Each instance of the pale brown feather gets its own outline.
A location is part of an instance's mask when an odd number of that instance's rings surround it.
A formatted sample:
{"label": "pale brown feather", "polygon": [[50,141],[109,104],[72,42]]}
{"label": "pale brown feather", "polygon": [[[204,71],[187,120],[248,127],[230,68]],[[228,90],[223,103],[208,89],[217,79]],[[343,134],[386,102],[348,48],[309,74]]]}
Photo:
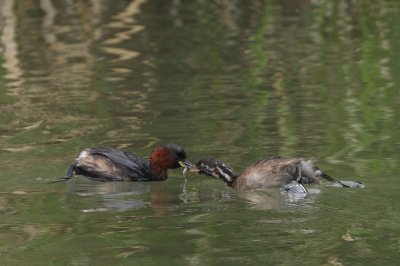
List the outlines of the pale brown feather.
{"label": "pale brown feather", "polygon": [[301,158],[283,159],[285,158],[275,158],[273,159],[268,159],[259,161],[248,167],[243,172],[235,181],[232,185],[232,187],[238,190],[261,189],[272,187],[277,187],[285,185],[291,182],[292,180],[296,180],[302,178],[306,178],[308,182],[312,183],[317,181],[317,177],[312,161],[306,161]]}

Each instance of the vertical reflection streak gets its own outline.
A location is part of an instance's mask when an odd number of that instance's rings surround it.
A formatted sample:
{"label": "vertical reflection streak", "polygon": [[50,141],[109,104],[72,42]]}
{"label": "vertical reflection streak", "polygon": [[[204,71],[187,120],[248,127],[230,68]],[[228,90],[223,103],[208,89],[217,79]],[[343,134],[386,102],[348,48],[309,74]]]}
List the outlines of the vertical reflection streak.
{"label": "vertical reflection streak", "polygon": [[54,34],[50,29],[54,24],[54,20],[57,13],[57,12],[53,5],[51,0],[40,0],[40,5],[41,9],[45,12],[45,15],[43,19],[43,23],[42,25],[44,38],[48,44],[51,44],[55,42],[56,38]]}
{"label": "vertical reflection streak", "polygon": [[[104,44],[109,45],[115,45],[132,38],[131,36],[143,30],[145,26],[141,25],[135,24],[135,16],[140,13],[140,7],[148,0],[137,0],[130,3],[125,10],[114,16],[114,20],[107,25],[106,26],[110,28],[119,28],[123,29],[127,28],[127,30],[122,31],[115,34],[115,36],[104,41]],[[115,61],[124,61],[129,60],[136,57],[140,55],[139,52],[117,47],[106,47],[102,48],[108,53],[119,57]]]}
{"label": "vertical reflection streak", "polygon": [[15,40],[16,34],[16,18],[13,9],[15,4],[14,0],[4,0],[1,9],[1,14],[4,24],[2,31],[1,38],[1,42],[4,48],[3,56],[5,61],[3,66],[7,71],[5,78],[11,80],[7,83],[10,88],[9,94],[13,96],[14,95],[18,95],[22,84],[22,71],[19,66],[18,51],[18,46]]}

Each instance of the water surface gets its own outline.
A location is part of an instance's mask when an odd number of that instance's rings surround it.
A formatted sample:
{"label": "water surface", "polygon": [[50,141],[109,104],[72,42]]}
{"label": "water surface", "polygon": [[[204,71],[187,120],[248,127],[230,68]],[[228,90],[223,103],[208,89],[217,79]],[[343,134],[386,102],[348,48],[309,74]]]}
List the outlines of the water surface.
{"label": "water surface", "polygon": [[[400,232],[399,188],[400,155],[400,77],[399,66],[400,8],[397,1],[241,1],[50,1],[21,1],[5,0],[0,3],[0,239],[0,260],[3,265],[176,265],[397,265],[399,260]],[[123,148],[147,157],[156,144],[170,142],[181,144],[193,162],[210,155],[225,160],[239,172],[252,162],[271,156],[299,156],[317,159],[320,167],[339,179],[360,181],[367,185],[363,190],[340,189],[324,185],[309,187],[318,192],[303,201],[292,203],[275,192],[237,193],[219,181],[192,175],[183,178],[180,170],[171,170],[167,181],[150,183],[100,183],[78,177],[66,183],[46,184],[51,178],[62,176],[67,166],[86,146],[109,146]]]}

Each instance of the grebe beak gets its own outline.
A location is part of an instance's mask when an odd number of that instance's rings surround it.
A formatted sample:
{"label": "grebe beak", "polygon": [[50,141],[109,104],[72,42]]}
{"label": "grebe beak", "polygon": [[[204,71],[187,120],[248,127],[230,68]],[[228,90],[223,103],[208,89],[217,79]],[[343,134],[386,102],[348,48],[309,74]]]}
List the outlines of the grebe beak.
{"label": "grebe beak", "polygon": [[197,172],[199,171],[196,166],[189,162],[190,161],[184,160],[186,161],[179,161],[179,164],[184,168],[183,171],[183,175],[185,175],[187,171],[192,172],[194,171]]}
{"label": "grebe beak", "polygon": [[187,160],[183,160],[185,161],[178,161],[178,162],[181,167],[188,168],[193,167],[193,164]]}

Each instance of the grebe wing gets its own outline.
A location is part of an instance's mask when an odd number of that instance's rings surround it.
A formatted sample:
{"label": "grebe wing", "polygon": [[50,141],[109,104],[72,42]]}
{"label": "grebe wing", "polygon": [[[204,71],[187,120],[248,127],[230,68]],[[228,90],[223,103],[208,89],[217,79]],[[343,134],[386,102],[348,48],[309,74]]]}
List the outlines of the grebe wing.
{"label": "grebe wing", "polygon": [[134,181],[143,181],[150,180],[149,173],[148,175],[149,164],[146,160],[132,153],[115,149],[105,148],[96,148],[92,150],[92,154],[95,154],[107,157],[108,158],[119,167],[127,169],[127,175]]}
{"label": "grebe wing", "polygon": [[96,149],[92,149],[92,154],[96,154],[104,156],[108,158],[118,165],[121,165],[130,168],[135,168],[138,166],[148,166],[148,162],[146,161],[142,158],[132,153],[115,149],[105,148],[94,148]]}
{"label": "grebe wing", "polygon": [[271,158],[273,159],[267,159],[261,160],[257,162],[245,169],[239,178],[239,180],[242,179],[245,184],[242,186],[253,188],[260,187],[264,188],[281,186],[289,183],[292,181],[297,179],[299,174],[298,165],[301,160],[297,159]]}

